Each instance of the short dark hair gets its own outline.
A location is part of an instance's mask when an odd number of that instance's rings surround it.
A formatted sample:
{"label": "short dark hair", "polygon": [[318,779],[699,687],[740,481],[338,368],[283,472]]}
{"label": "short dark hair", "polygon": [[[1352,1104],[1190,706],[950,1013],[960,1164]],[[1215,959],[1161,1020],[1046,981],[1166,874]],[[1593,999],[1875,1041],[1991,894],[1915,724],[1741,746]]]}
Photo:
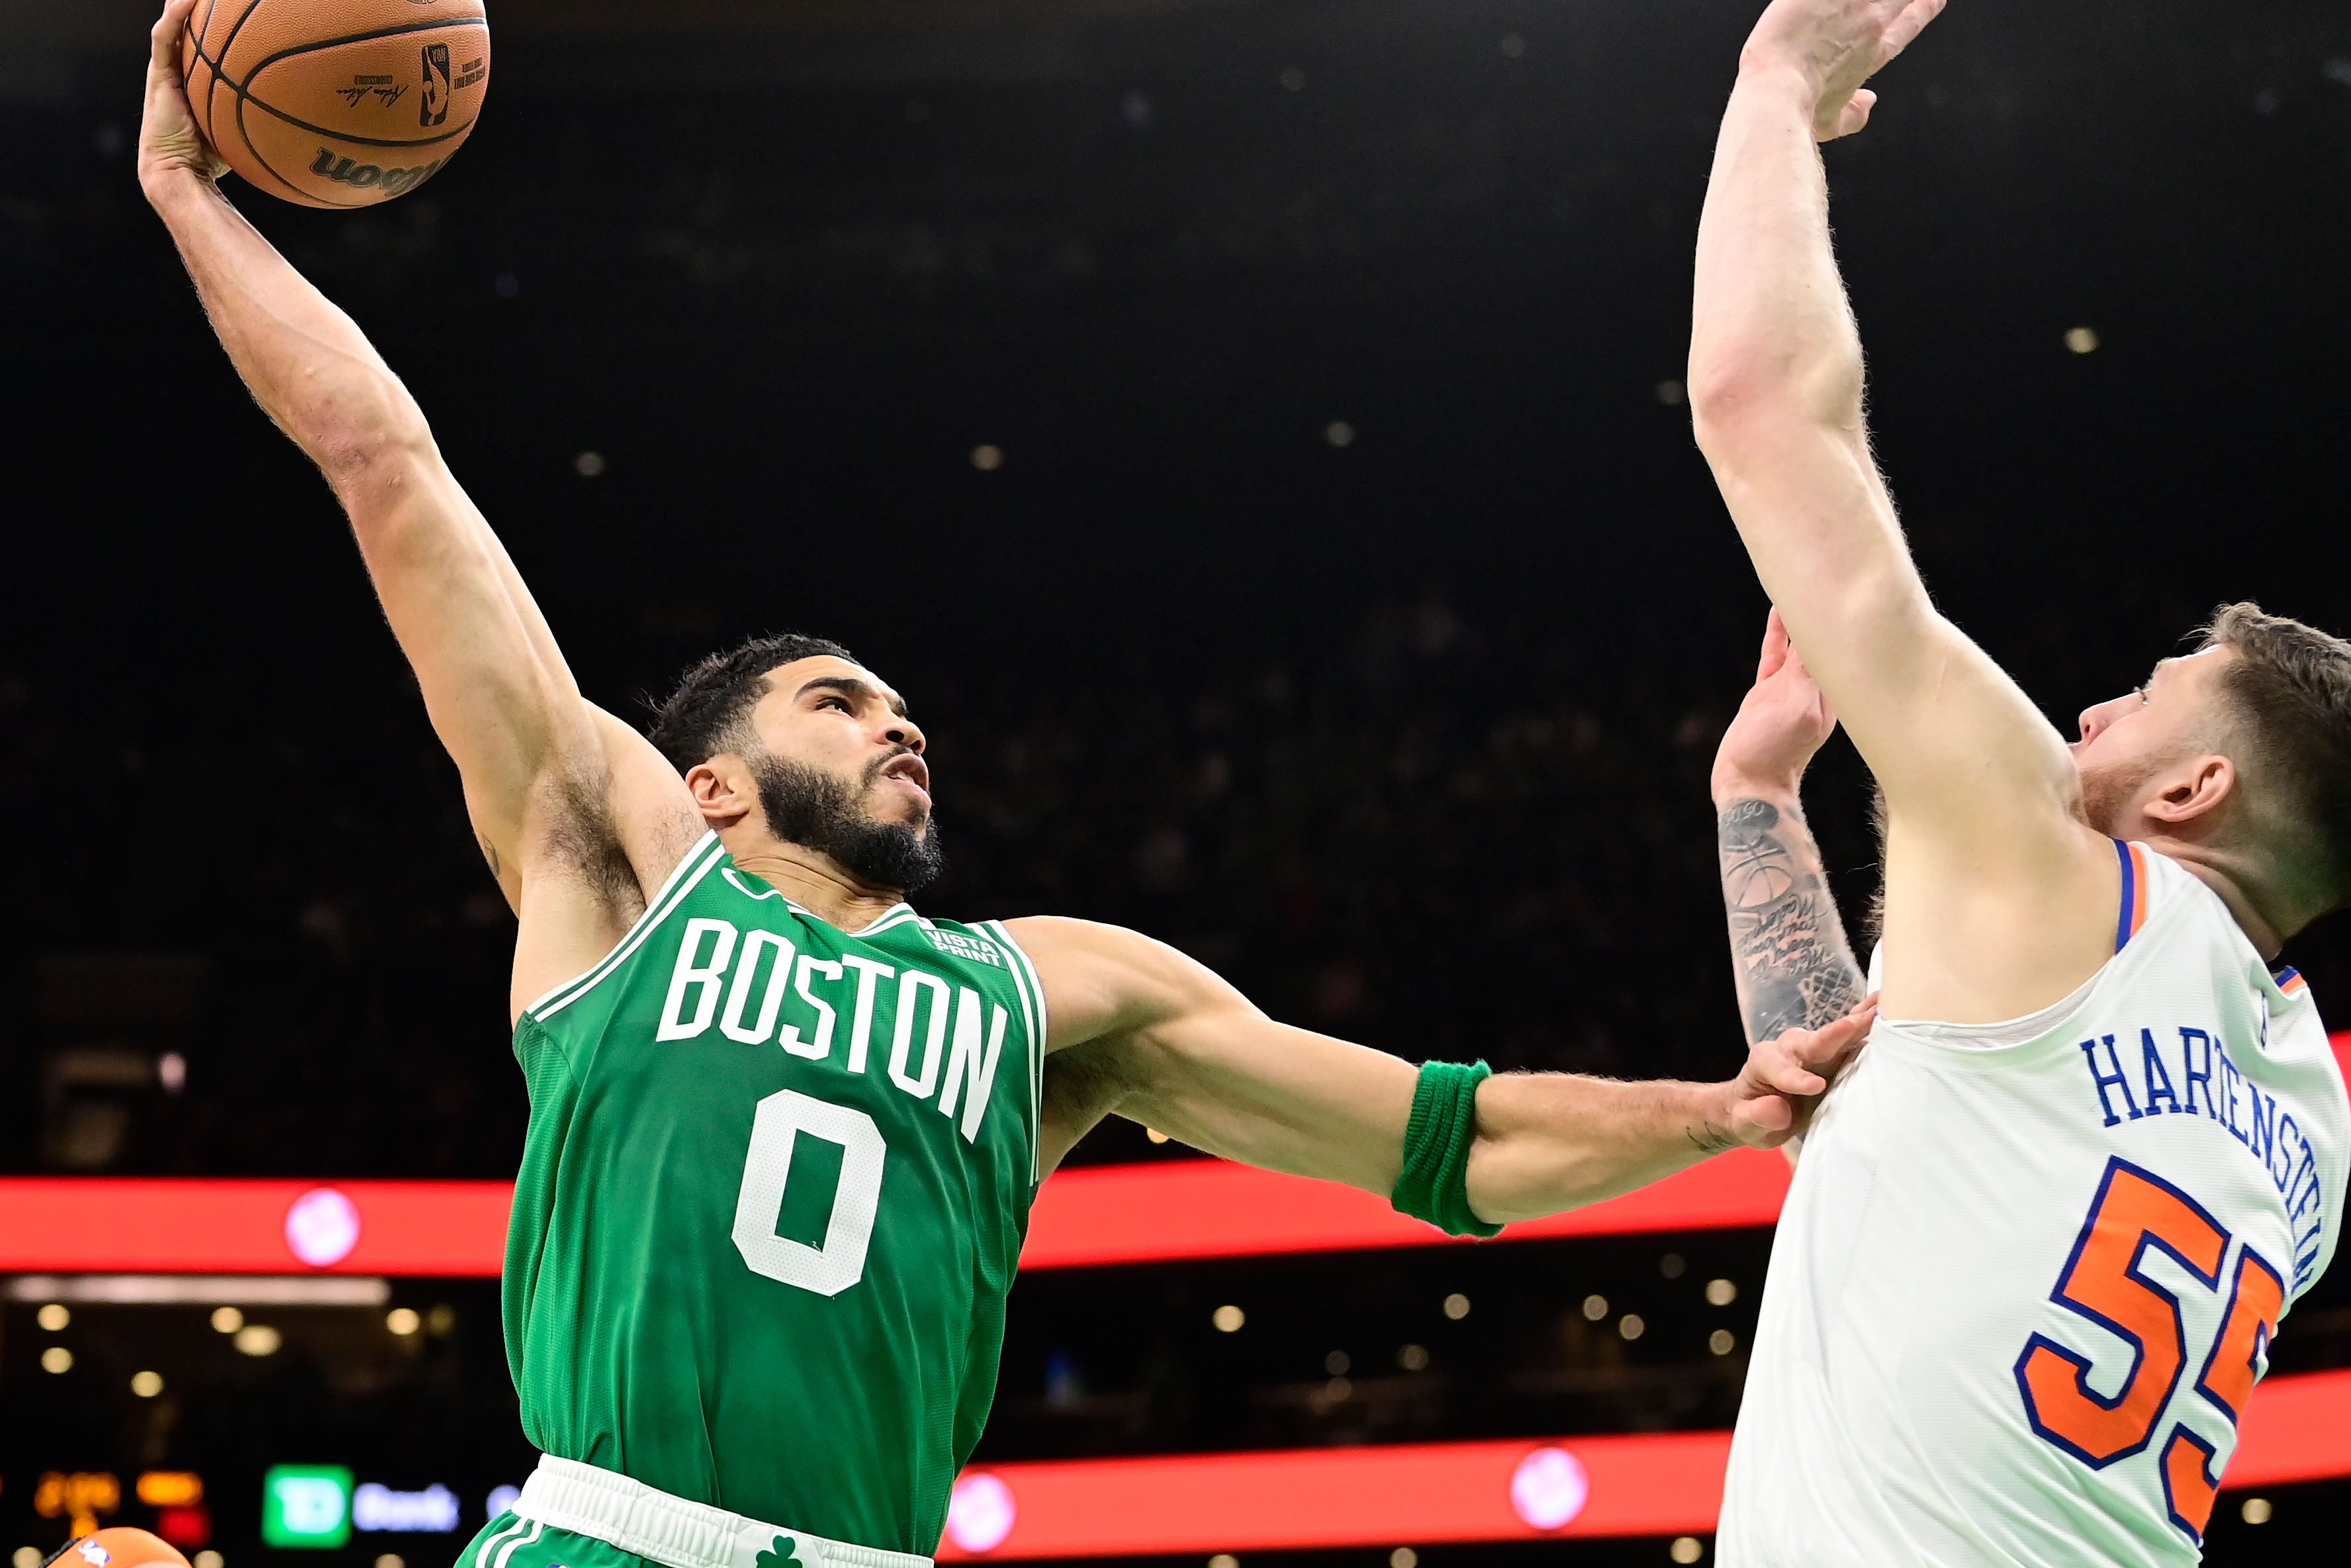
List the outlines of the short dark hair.
{"label": "short dark hair", "polygon": [[784,664],[810,657],[830,656],[852,663],[859,662],[844,646],[827,639],[795,632],[753,638],[728,651],[709,655],[687,669],[668,698],[658,706],[649,738],[681,773],[743,743],[738,732],[755,706],[768,691],[767,674]]}
{"label": "short dark hair", "polygon": [[2329,907],[2351,899],[2351,643],[2292,619],[2265,613],[2252,601],[2221,605],[2202,631],[2202,648],[2226,648],[2234,653],[2222,676],[2222,691],[2233,709],[2250,755],[2237,759],[2255,789],[2279,790],[2286,814],[2302,829],[2303,840],[2288,852],[2308,859],[2308,869],[2322,884]]}

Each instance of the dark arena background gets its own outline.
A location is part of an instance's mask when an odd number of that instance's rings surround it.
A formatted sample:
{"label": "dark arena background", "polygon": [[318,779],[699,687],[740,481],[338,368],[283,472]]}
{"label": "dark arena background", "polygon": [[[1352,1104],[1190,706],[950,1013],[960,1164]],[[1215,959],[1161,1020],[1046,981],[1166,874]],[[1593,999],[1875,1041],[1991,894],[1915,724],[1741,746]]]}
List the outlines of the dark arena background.
{"label": "dark arena background", "polygon": [[[228,184],[242,208],[380,344],[546,605],[590,696],[629,714],[714,645],[787,627],[839,637],[907,694],[928,731],[952,873],[921,903],[955,916],[1067,912],[1162,935],[1228,975],[1275,1015],[1402,1053],[1623,1075],[1724,1076],[1741,1058],[1717,884],[1707,767],[1750,673],[1765,606],[1692,441],[1682,387],[1692,241],[1716,123],[1755,4],[1730,0],[492,0],[497,75],[479,131],[429,188],[364,214],[304,212]],[[512,925],[329,492],[240,389],[131,171],[147,6],[114,0],[4,0],[0,272],[11,305],[0,620],[0,1549],[30,1568],[91,1521],[160,1528],[204,1568],[443,1568],[529,1465],[499,1339],[496,1241],[527,1111],[502,1013]],[[1830,149],[1840,246],[1871,351],[1878,448],[1938,597],[2057,720],[2134,685],[2214,604],[2237,598],[2351,631],[2351,10],[2318,0],[2082,7],[1957,0],[1857,139]],[[1106,1124],[1047,1189],[976,1475],[998,1477],[1040,1552],[1232,1568],[1702,1563],[1776,1210],[1767,1162],[1596,1228],[1458,1247],[1367,1208],[1289,1213],[1294,1186],[1211,1193],[1198,1155]],[[2227,1483],[2208,1551],[2216,1563],[2342,1561],[2351,1469],[2340,1444]],[[2310,1432],[2351,1429],[2351,1276],[2339,1267],[2286,1322],[2262,1397],[2302,1397]],[[1849,920],[1874,892],[1867,778],[1840,737],[1809,794]],[[2288,949],[2323,1002],[2351,994],[2351,929],[2339,915]],[[1583,1522],[1541,1529],[1547,1447],[1591,1475]],[[1249,1494],[1265,1517],[1204,1540],[1181,1498]],[[300,1203],[327,1241],[314,1268],[275,1228]],[[327,1487],[349,1529],[305,1537],[298,1506]],[[1368,1541],[1353,1521],[1376,1504],[1427,1520]]]}

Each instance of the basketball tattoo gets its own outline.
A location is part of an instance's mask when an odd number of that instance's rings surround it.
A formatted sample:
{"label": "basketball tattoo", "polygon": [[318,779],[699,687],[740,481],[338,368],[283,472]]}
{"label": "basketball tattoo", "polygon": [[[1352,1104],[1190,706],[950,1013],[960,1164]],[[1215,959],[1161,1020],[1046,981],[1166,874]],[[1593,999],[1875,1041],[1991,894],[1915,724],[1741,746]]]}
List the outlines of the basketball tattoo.
{"label": "basketball tattoo", "polygon": [[1818,850],[1799,816],[1784,826],[1782,809],[1752,798],[1731,800],[1719,811],[1719,851],[1743,1017],[1750,1040],[1769,1040],[1792,1028],[1816,1029],[1853,1009],[1863,998],[1863,985],[1826,883]]}

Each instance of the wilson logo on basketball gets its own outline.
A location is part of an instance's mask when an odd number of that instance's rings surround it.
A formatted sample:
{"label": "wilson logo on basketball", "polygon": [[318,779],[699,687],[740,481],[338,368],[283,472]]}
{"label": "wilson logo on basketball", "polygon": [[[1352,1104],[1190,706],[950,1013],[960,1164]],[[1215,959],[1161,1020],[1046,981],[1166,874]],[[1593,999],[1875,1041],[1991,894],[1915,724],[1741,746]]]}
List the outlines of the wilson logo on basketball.
{"label": "wilson logo on basketball", "polygon": [[440,125],[445,121],[451,86],[451,52],[446,42],[437,42],[424,45],[422,51],[423,92],[420,101],[420,126],[428,127]]}
{"label": "wilson logo on basketball", "polygon": [[354,160],[320,147],[309,168],[312,173],[357,188],[380,188],[388,195],[398,194],[429,179],[446,160],[441,158],[416,168],[385,168],[371,164],[356,164]]}

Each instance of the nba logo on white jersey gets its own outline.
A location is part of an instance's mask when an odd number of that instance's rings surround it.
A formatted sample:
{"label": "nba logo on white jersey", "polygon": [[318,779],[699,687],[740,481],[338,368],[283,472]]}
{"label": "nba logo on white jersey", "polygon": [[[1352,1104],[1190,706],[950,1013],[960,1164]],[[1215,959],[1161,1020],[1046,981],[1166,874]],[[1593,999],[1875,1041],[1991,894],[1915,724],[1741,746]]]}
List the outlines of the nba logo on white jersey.
{"label": "nba logo on white jersey", "polygon": [[1728,1479],[1718,1552],[1726,1566],[2193,1564],[2242,1415],[2279,1321],[2328,1263],[2337,1240],[2351,1127],[2342,1078],[2307,987],[2290,970],[2273,977],[2218,896],[2175,862],[2126,844],[2117,955],[2079,992],[2033,1018],[1987,1027],[1886,1020],[1816,1119],[1780,1226]]}

